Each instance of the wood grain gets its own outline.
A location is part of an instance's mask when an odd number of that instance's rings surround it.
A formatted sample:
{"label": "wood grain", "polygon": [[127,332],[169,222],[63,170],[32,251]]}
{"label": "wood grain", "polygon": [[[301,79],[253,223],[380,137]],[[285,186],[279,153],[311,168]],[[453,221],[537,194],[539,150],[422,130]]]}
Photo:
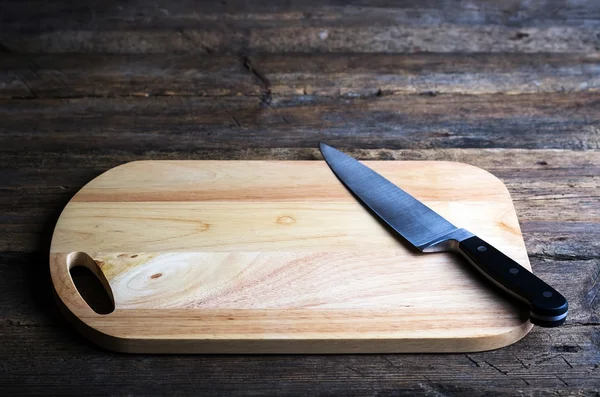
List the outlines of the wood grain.
{"label": "wood grain", "polygon": [[[51,275],[58,296],[68,310],[95,333],[85,332],[93,341],[111,349],[138,352],[258,353],[273,352],[299,353],[433,351],[477,351],[504,346],[524,336],[532,328],[523,313],[474,275],[474,271],[451,254],[422,255],[402,244],[368,213],[338,181],[324,162],[163,162],[141,161],[116,167],[90,182],[69,202],[57,223],[51,247]],[[366,163],[455,223],[481,236],[529,269],[529,263],[510,196],[501,181],[479,168],[452,162],[372,162]],[[114,298],[115,311],[107,315],[94,314],[77,292],[67,270],[81,264],[98,271]]]}
{"label": "wood grain", "polygon": [[[230,97],[221,99],[194,97],[112,98],[95,98],[28,100],[0,100],[0,116],[7,119],[0,126],[0,138],[8,140],[22,139],[25,149],[33,151],[60,151],[67,147],[78,152],[94,152],[100,144],[107,151],[116,152],[127,146],[135,147],[136,152],[159,151],[167,145],[170,149],[190,153],[207,148],[232,149],[296,147],[314,148],[320,139],[338,146],[359,145],[365,148],[413,149],[454,147],[554,149],[567,148],[580,150],[600,148],[600,117],[597,93],[590,92],[567,94],[558,93],[539,95],[437,95],[408,95],[350,99],[314,97],[282,98],[266,103],[258,98]],[[19,151],[23,148],[0,147],[1,152]],[[53,139],[47,140],[36,139],[41,134],[50,134]]]}
{"label": "wood grain", "polygon": [[272,97],[287,96],[376,96],[418,93],[441,94],[445,93],[482,94],[504,93],[511,94],[554,92],[576,92],[597,90],[600,85],[597,72],[600,62],[597,55],[589,53],[533,54],[526,58],[514,53],[457,54],[422,53],[418,54],[263,54],[249,56],[209,54],[200,56],[193,54],[150,54],[143,56],[135,54],[23,54],[13,53],[0,57],[0,97],[11,98],[69,98],[91,96],[234,96],[238,95],[263,96],[268,91]]}
{"label": "wood grain", "polygon": [[[84,4],[40,3],[29,1],[14,3],[9,0],[0,1],[4,13],[0,14],[3,28],[9,30],[21,28],[28,31],[69,30],[92,28],[118,29],[128,25],[140,29],[196,26],[200,23],[211,24],[226,21],[235,26],[264,26],[298,24],[336,23],[340,25],[359,26],[375,22],[382,24],[432,25],[438,24],[475,25],[500,25],[520,27],[597,25],[600,12],[598,4],[590,2],[565,2],[558,0],[514,0],[509,2],[500,0],[473,0],[467,3],[453,0],[429,1],[409,0],[401,2],[390,0],[380,0],[366,4],[363,0],[338,1],[334,0],[307,0],[300,3],[286,3],[265,1],[249,3],[243,0],[231,0],[224,2],[181,0],[162,0],[149,4],[140,0],[117,4],[94,0]],[[79,18],[64,18],[73,14]]]}
{"label": "wood grain", "polygon": [[[208,2],[198,4],[185,1],[154,3],[150,5],[139,2],[118,5],[97,1],[73,9],[60,5],[21,4],[3,3],[0,43],[9,51],[34,53],[39,52],[155,53],[174,52],[204,53],[273,52],[508,52],[594,52],[599,44],[596,28],[600,7],[595,3],[565,3],[561,1],[494,1],[484,0],[465,2],[446,0],[441,3],[433,2],[425,5],[416,1],[367,4],[359,1],[346,4],[334,1],[296,4],[247,4],[240,0],[219,5]],[[74,12],[79,18],[72,18]]]}

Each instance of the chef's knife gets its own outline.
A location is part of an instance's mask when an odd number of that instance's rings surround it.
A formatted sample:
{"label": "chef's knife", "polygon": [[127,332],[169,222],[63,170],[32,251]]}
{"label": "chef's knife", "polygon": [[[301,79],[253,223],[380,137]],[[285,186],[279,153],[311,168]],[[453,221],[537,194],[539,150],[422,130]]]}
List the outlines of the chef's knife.
{"label": "chef's knife", "polygon": [[546,327],[554,327],[564,323],[569,309],[567,301],[560,293],[523,267],[483,240],[467,230],[457,227],[412,196],[360,162],[324,143],[320,143],[321,153],[333,172],[352,193],[373,212],[413,246],[423,252],[432,252],[449,251],[462,254],[472,265],[494,284],[525,303],[529,306],[530,321],[534,324]]}

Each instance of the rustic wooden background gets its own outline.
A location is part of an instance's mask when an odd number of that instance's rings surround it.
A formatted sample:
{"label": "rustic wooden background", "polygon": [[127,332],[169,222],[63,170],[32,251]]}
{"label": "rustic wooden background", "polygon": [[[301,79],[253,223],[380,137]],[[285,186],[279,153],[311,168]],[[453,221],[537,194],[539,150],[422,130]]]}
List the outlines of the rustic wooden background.
{"label": "rustic wooden background", "polygon": [[[228,0],[199,2],[189,0],[52,2],[0,0],[0,363],[0,391],[19,394],[266,395],[472,395],[598,395],[600,384],[600,49],[600,1],[512,0],[429,1],[337,0],[268,2]],[[362,159],[406,159],[455,160],[480,166],[502,178],[513,196],[534,271],[566,294],[572,308],[567,323],[559,329],[535,329],[523,340],[502,350],[473,354],[289,356],[156,356],[116,354],[98,349],[76,334],[60,317],[51,298],[47,256],[49,237],[59,212],[74,193],[93,177],[118,164],[141,159],[318,159],[318,139],[343,148]]]}

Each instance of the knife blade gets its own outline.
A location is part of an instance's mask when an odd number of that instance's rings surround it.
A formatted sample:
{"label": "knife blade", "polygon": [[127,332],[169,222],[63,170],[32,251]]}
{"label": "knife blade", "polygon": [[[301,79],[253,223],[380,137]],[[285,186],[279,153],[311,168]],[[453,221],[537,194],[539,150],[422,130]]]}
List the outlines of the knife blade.
{"label": "knife blade", "polygon": [[456,226],[384,177],[352,157],[322,142],[318,145],[325,160],[335,175],[370,211],[382,220],[414,247],[425,253],[436,252],[452,252],[460,254],[494,285],[528,305],[530,320],[533,324],[546,327],[554,327],[563,324],[568,314],[568,303],[564,296],[532,273],[491,245],[467,230]]}

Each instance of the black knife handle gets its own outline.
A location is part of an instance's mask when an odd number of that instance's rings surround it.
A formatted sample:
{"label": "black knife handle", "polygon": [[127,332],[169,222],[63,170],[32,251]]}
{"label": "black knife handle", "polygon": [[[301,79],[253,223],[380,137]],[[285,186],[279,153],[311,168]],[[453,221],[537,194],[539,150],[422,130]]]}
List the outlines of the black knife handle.
{"label": "black knife handle", "polygon": [[526,269],[480,238],[474,236],[460,242],[457,249],[482,273],[489,279],[507,292],[528,304],[530,308],[530,320],[533,324],[545,327],[553,327],[561,325],[565,321],[568,310],[568,303],[564,296]]}

